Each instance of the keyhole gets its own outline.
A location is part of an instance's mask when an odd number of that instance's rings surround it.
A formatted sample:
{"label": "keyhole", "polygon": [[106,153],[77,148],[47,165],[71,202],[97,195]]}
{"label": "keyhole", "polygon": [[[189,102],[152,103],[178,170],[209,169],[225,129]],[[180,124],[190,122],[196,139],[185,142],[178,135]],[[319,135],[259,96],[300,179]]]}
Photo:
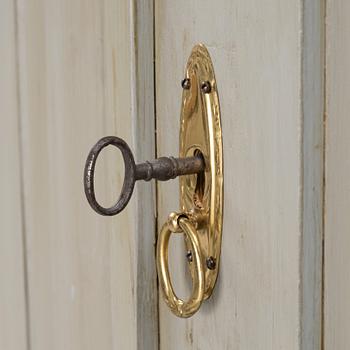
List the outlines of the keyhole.
{"label": "keyhole", "polygon": [[[203,201],[205,185],[205,175],[204,171],[202,171],[196,175],[196,185],[193,199],[194,203],[197,208],[202,209],[203,207]],[[202,153],[198,148],[194,152],[194,156],[198,156],[202,158],[202,159],[204,163],[204,157]]]}

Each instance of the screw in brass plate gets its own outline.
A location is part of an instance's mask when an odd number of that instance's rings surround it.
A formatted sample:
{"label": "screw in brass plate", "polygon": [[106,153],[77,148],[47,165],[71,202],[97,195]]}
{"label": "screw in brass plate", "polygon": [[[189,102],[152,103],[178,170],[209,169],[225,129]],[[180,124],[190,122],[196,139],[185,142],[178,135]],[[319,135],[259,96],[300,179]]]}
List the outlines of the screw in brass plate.
{"label": "screw in brass plate", "polygon": [[204,81],[201,85],[201,90],[202,92],[208,94],[206,93],[210,93],[212,88],[211,89],[211,85],[209,81]]}
{"label": "screw in brass plate", "polygon": [[189,250],[188,252],[187,250],[186,257],[189,263],[191,263],[193,259],[192,254],[193,253]]}
{"label": "screw in brass plate", "polygon": [[210,256],[206,259],[206,264],[208,268],[208,269],[213,270],[216,268],[216,259],[214,257]]}
{"label": "screw in brass plate", "polygon": [[186,78],[182,80],[181,84],[182,88],[186,90],[190,89],[191,83],[189,78]]}

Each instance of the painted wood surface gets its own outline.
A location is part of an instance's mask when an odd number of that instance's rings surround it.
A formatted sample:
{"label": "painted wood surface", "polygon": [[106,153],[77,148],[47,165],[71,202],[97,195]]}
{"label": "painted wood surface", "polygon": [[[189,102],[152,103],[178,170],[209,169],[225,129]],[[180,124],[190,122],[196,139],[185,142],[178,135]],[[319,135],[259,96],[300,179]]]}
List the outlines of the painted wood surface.
{"label": "painted wood surface", "polygon": [[0,55],[1,59],[0,72],[0,105],[1,117],[0,138],[1,142],[0,153],[1,164],[0,181],[0,191],[1,195],[0,206],[0,220],[1,224],[0,239],[0,349],[13,350],[27,350],[26,313],[26,295],[24,265],[23,221],[21,200],[20,151],[20,144],[18,118],[17,62],[16,57],[16,26],[14,1],[6,0],[0,2]]}
{"label": "painted wood surface", "polygon": [[[214,61],[222,110],[225,170],[225,211],[222,259],[219,281],[213,296],[192,319],[186,320],[175,319],[160,299],[160,349],[319,349],[321,340],[321,269],[323,166],[323,8],[318,1],[262,2],[256,1],[156,1],[155,16],[152,1],[19,0],[15,3],[7,0],[1,3],[1,51],[2,57],[0,91],[3,98],[1,140],[13,147],[2,147],[1,193],[9,202],[1,201],[0,269],[2,278],[0,292],[0,349],[158,349],[157,315],[158,311],[154,255],[155,232],[163,223],[169,212],[178,209],[178,182],[159,183],[156,207],[154,185],[139,183],[127,210],[115,218],[100,217],[92,211],[85,200],[82,184],[82,170],[88,150],[99,137],[115,134],[125,138],[135,152],[136,161],[154,157],[156,130],[158,155],[176,155],[178,151],[178,134],[181,93],[180,83],[187,58],[193,45],[202,41],[208,48]],[[346,177],[348,169],[346,157],[346,68],[347,56],[346,35],[348,28],[346,20],[347,4],[340,0],[328,6],[327,89],[327,128],[326,176],[327,182],[325,228],[326,249],[325,282],[325,349],[343,349],[350,343],[344,328],[350,314],[345,301],[347,294],[347,264]],[[109,149],[101,157],[97,172],[97,188],[101,202],[111,204],[122,185],[121,157]],[[181,234],[172,240],[170,251],[171,268],[176,291],[184,298],[189,293],[190,285],[182,239]],[[153,28],[155,36],[156,94],[156,126],[154,121]]]}
{"label": "painted wood surface", "polygon": [[[225,193],[222,256],[219,280],[213,295],[193,318],[186,320],[175,318],[160,299],[160,349],[176,349],[319,349],[320,340],[321,260],[322,227],[318,224],[322,216],[322,80],[319,74],[322,70],[322,38],[317,30],[322,26],[320,6],[300,1],[215,1],[156,1],[155,13],[156,63],[157,145],[158,155],[176,154],[178,150],[179,111],[182,91],[180,85],[186,61],[193,46],[200,41],[207,46],[214,62],[221,106],[224,146],[224,183]],[[190,281],[186,268],[185,254],[181,235],[172,239],[170,250],[170,266],[175,288],[181,298],[189,295]],[[158,227],[162,224],[171,211],[178,209],[178,182],[159,184],[158,199],[159,206]],[[312,57],[317,61],[311,66]],[[305,322],[311,322],[304,330]]]}
{"label": "painted wood surface", "polygon": [[300,288],[301,292],[301,350],[320,350],[322,342],[322,315],[323,307],[322,293],[323,233],[324,229],[323,225],[324,173],[324,71],[325,35],[324,26],[325,10],[323,1],[304,0],[303,4],[302,39],[302,69],[301,73],[302,91],[302,115],[303,119],[302,130],[302,210],[301,227],[302,231],[301,246],[301,284]]}
{"label": "painted wood surface", "polygon": [[348,94],[350,83],[349,63],[350,59],[350,24],[348,18],[350,11],[350,2],[337,0],[335,1],[327,1],[327,19],[326,76],[326,143],[325,166],[326,170],[325,219],[325,297],[324,350],[349,349],[350,339],[349,329],[350,317],[350,305],[349,301],[350,289],[350,219],[349,215],[350,199],[350,139],[349,135],[350,125],[349,113],[350,105]]}
{"label": "painted wood surface", "polygon": [[[83,169],[88,151],[99,138],[106,135],[117,135],[125,139],[135,151],[136,158],[152,158],[154,151],[153,81],[152,7],[146,2],[98,0],[82,1],[17,0],[16,13],[18,40],[19,96],[20,126],[22,131],[23,177],[23,198],[28,276],[30,348],[38,350],[57,349],[156,349],[158,341],[157,330],[157,298],[154,256],[154,198],[151,186],[139,185],[127,210],[117,217],[109,218],[99,216],[92,211],[85,198],[82,181]],[[107,149],[98,164],[96,188],[101,202],[107,205],[114,201],[123,180],[122,159],[115,151]],[[13,223],[20,226],[20,219]]]}

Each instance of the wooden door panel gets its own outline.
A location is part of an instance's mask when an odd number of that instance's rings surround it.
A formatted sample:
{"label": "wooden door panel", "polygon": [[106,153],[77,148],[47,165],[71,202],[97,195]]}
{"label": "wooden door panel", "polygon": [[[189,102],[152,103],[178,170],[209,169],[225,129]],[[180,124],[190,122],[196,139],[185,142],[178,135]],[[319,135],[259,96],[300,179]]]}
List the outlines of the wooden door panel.
{"label": "wooden door panel", "polygon": [[[126,139],[133,148],[137,158],[152,158],[154,154],[153,77],[153,44],[144,45],[143,38],[152,38],[152,5],[140,4],[137,10],[133,1],[18,1],[16,11],[18,49],[20,120],[22,133],[24,210],[28,273],[30,349],[157,349],[157,297],[154,255],[154,216],[152,187],[139,186],[127,211],[115,218],[102,217],[93,212],[86,201],[83,188],[83,168],[88,151],[99,138],[106,135],[117,135]],[[97,188],[101,201],[112,204],[122,183],[122,162],[116,152],[106,151],[98,165]],[[136,67],[146,62],[149,69],[140,71]]]}
{"label": "wooden door panel", "polygon": [[[326,181],[329,187],[323,199],[323,189],[324,15],[323,2],[300,1],[178,0],[146,1],[19,0],[14,3],[6,0],[1,6],[1,51],[3,59],[0,87],[5,118],[0,138],[15,147],[1,147],[4,170],[0,186],[3,196],[11,199],[1,204],[1,220],[5,234],[1,235],[2,252],[0,256],[3,286],[0,290],[0,346],[9,349],[158,349],[286,349],[319,350],[321,346],[323,203],[326,209],[325,224],[325,325],[329,324],[325,342],[327,349],[342,348],[347,344],[346,335],[340,325],[346,323],[347,311],[342,299],[347,291],[346,277],[340,279],[333,272],[346,264],[346,220],[339,216],[338,203],[346,204],[346,131],[344,92],[346,88],[346,50],[344,41],[346,5],[342,0],[328,6],[329,26],[327,36],[331,40],[327,69],[328,115],[338,117],[327,121]],[[128,208],[115,218],[99,217],[88,205],[83,192],[82,177],[85,158],[91,146],[102,136],[115,135],[122,137],[132,146],[137,162],[163,155],[177,155],[182,81],[186,62],[193,46],[198,43],[206,44],[214,63],[221,106],[224,150],[224,227],[219,280],[213,295],[193,318],[185,320],[174,317],[159,295],[159,311],[154,255],[156,233],[171,211],[179,209],[178,180],[158,184],[138,183]],[[115,198],[122,182],[121,158],[107,149],[98,165],[96,186],[102,203],[111,204]],[[176,292],[182,297],[188,295],[191,287],[182,236],[171,239],[170,266]],[[339,290],[331,289],[334,284],[342,286]],[[344,47],[345,53],[334,54]]]}
{"label": "wooden door panel", "polygon": [[[311,31],[311,21],[318,27],[321,21],[314,21],[319,16],[320,8],[315,8],[307,22],[303,22],[303,7],[301,2],[259,1],[170,1],[156,1],[155,16],[156,60],[157,154],[176,154],[178,149],[179,113],[182,92],[180,86],[186,61],[193,46],[200,42],[206,45],[212,57],[217,80],[222,116],[224,164],[224,218],[222,252],[219,281],[213,296],[194,317],[187,320],[175,318],[160,299],[160,349],[300,349],[319,349],[320,340],[321,252],[321,234],[312,225],[321,218],[322,182],[322,171],[306,179],[306,175],[322,168],[322,146],[315,151],[315,140],[322,141],[322,114],[318,114],[322,101],[314,96],[314,106],[305,111],[304,94],[321,90],[321,80],[312,87],[306,84],[303,60],[316,53],[316,68],[320,70],[320,39],[312,50],[305,50],[301,32],[318,38],[319,33]],[[173,239],[170,247],[172,275],[176,289],[181,297],[189,294],[190,280],[187,274],[184,248],[180,237]],[[162,225],[170,211],[178,209],[178,182],[159,184],[158,197],[158,226]],[[303,247],[305,236],[311,234],[313,238],[308,246],[313,250],[304,254]],[[302,330],[304,315],[312,324],[310,334]],[[308,79],[314,79],[319,72],[310,71]],[[302,283],[307,264],[309,279]],[[308,196],[307,192],[314,187],[316,196]],[[312,221],[303,227],[304,216]],[[314,210],[316,217],[311,217],[309,203]],[[304,167],[304,157],[307,153],[309,158]],[[307,136],[315,128],[315,135]],[[308,118],[309,124],[304,124],[304,118]]]}

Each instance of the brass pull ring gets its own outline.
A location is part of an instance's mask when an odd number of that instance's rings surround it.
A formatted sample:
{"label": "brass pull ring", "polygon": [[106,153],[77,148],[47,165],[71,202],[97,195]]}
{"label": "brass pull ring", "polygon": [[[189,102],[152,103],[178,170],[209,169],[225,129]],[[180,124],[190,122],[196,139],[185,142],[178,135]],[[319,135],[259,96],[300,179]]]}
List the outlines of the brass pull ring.
{"label": "brass pull ring", "polygon": [[[171,214],[168,221],[163,226],[158,237],[157,248],[157,262],[158,278],[164,294],[165,301],[173,313],[177,316],[185,318],[192,316],[199,308],[204,298],[205,286],[205,281],[204,268],[201,256],[200,244],[198,238],[196,229],[191,221],[186,216],[176,215],[176,219],[174,221],[174,214]],[[171,282],[168,264],[168,249],[170,237],[173,232],[182,232],[187,236],[192,252],[193,276],[193,286],[192,293],[188,301],[184,301],[178,298],[175,293]]]}

